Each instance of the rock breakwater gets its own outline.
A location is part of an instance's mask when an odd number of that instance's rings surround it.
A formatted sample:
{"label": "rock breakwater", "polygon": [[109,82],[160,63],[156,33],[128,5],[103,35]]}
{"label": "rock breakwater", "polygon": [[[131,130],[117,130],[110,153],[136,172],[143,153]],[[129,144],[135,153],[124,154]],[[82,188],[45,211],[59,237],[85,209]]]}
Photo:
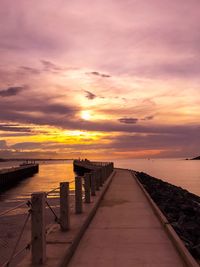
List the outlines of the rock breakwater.
{"label": "rock breakwater", "polygon": [[146,174],[142,172],[137,172],[136,175],[138,179],[143,185],[151,197],[166,217],[171,225],[182,240],[192,255],[198,260],[200,260],[200,197],[196,195],[191,193],[186,190],[153,177]]}

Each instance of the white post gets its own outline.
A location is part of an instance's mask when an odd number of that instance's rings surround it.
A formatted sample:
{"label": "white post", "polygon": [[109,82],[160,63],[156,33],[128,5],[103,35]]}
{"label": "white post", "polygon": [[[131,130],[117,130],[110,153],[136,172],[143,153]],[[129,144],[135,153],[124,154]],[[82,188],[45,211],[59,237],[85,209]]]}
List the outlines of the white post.
{"label": "white post", "polygon": [[60,226],[62,231],[66,231],[70,229],[70,214],[69,197],[69,182],[61,182],[60,185]]}
{"label": "white post", "polygon": [[44,192],[36,192],[31,195],[32,212],[31,213],[31,225],[32,243],[32,247],[31,245],[32,251],[32,264],[44,264],[46,260],[46,246],[45,217],[45,207],[46,193]]}

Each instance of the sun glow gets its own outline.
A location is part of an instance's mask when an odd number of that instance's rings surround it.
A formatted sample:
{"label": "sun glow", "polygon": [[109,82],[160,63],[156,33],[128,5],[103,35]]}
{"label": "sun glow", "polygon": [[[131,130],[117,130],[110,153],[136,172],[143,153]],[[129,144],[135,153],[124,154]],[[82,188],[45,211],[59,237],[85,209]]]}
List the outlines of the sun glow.
{"label": "sun glow", "polygon": [[91,118],[91,116],[90,111],[85,110],[81,112],[81,118],[85,120],[90,120]]}

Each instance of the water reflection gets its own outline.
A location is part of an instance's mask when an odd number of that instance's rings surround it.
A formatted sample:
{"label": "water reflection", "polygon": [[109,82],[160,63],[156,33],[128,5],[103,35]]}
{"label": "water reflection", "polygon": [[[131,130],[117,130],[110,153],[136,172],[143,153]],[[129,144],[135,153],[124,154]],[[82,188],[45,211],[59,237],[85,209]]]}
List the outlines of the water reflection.
{"label": "water reflection", "polygon": [[[73,167],[72,161],[62,162],[57,162],[53,161],[55,162],[42,163],[39,167],[39,173],[36,174],[22,181],[15,187],[8,190],[4,192],[0,195],[0,200],[8,202],[9,201],[26,199],[29,198],[32,192],[43,191],[47,192],[53,189],[54,188],[58,187],[60,182],[69,181],[70,181],[74,180],[74,176]],[[70,183],[70,189],[74,190],[74,184]],[[53,193],[52,196],[54,195]]]}
{"label": "water reflection", "polygon": [[[144,159],[125,159],[123,160],[109,160],[114,162],[115,166],[118,167],[127,168],[145,172],[151,175],[162,179],[178,186],[180,186],[200,196],[200,161],[188,161],[181,159],[152,159],[148,160]],[[1,204],[3,200],[7,202],[11,200],[11,199],[16,201],[29,198],[32,192],[41,191],[49,191],[54,188],[58,187],[61,181],[69,181],[74,180],[74,176],[73,167],[72,161],[62,161],[64,162],[56,161],[52,161],[40,164],[39,173],[30,178],[28,178],[21,182],[16,187],[9,190],[0,195]],[[70,184],[70,189],[74,190],[74,184]],[[14,165],[19,165],[19,162],[15,162]],[[8,165],[11,163],[5,163]]]}

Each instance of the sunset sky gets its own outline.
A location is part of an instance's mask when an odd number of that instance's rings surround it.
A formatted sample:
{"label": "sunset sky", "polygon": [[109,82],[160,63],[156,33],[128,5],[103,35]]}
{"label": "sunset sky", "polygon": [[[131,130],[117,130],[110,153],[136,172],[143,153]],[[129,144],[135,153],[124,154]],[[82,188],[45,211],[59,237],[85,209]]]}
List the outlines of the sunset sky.
{"label": "sunset sky", "polygon": [[68,158],[85,157],[98,159],[168,157],[188,157],[200,155],[200,0],[94,0],[0,0],[0,6],[0,157],[35,157]]}

